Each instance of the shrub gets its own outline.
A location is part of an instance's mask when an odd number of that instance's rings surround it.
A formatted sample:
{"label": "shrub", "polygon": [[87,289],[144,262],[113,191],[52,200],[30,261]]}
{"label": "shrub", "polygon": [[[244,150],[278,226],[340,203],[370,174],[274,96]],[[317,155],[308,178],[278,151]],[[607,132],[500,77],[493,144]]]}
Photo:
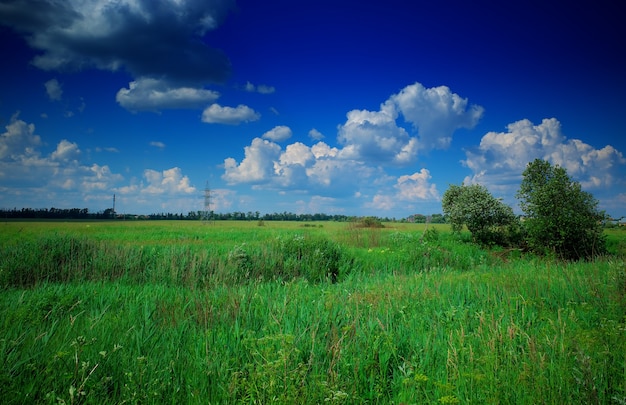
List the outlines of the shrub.
{"label": "shrub", "polygon": [[280,255],[281,261],[281,267],[279,271],[286,276],[294,277],[301,276],[312,282],[319,282],[329,278],[332,282],[336,282],[338,277],[343,258],[343,251],[337,243],[325,238],[300,235],[295,235],[287,238],[277,238],[277,249]]}
{"label": "shrub", "polygon": [[355,224],[356,227],[363,228],[384,228],[384,226],[381,221],[378,218],[369,216],[371,217],[363,217],[357,220]]}
{"label": "shrub", "polygon": [[509,245],[514,242],[518,220],[513,213],[513,209],[492,196],[484,186],[477,184],[466,186],[462,184],[461,186],[451,185],[448,190],[444,193],[442,201],[442,208],[452,227],[453,231],[460,232],[465,224],[471,233],[474,240],[483,244]]}

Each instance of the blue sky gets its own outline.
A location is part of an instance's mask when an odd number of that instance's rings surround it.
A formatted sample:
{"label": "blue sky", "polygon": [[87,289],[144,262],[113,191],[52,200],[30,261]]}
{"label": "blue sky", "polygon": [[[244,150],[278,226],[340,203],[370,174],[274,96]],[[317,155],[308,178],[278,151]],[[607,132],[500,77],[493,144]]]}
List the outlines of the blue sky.
{"label": "blue sky", "polygon": [[213,211],[322,213],[402,218],[415,213],[441,213],[441,197],[450,184],[480,183],[513,207],[524,165],[538,157],[562,166],[614,216],[626,215],[626,32],[617,2],[581,2],[421,1],[256,1],[144,0],[94,1],[7,0],[0,5],[0,208],[83,208],[96,212],[111,207],[114,193],[118,213],[186,212],[204,209],[204,188],[210,185]]}

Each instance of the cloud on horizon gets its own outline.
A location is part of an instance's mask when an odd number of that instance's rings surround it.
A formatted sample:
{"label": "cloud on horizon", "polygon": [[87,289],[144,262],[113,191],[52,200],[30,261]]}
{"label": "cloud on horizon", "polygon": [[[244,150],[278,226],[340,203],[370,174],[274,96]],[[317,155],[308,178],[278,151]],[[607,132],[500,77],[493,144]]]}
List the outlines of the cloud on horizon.
{"label": "cloud on horizon", "polygon": [[461,162],[474,173],[465,179],[465,183],[479,183],[505,194],[514,194],[522,178],[522,174],[527,164],[537,158],[546,160],[565,169],[572,178],[580,183],[583,188],[589,190],[597,190],[626,185],[625,181],[618,174],[618,166],[626,164],[623,154],[610,145],[598,149],[577,139],[569,139],[563,134],[560,122],[555,118],[543,119],[537,126],[529,120],[525,119],[509,124],[506,132],[489,132],[483,136],[479,146],[466,150],[466,159]]}
{"label": "cloud on horizon", "polygon": [[[359,192],[363,199],[368,192],[371,197],[370,208],[388,209],[399,202],[438,201],[440,196],[435,184],[431,184],[431,173],[423,167],[420,171],[396,177],[387,174],[385,168],[401,168],[415,162],[420,151],[427,151],[433,148],[445,149],[450,145],[453,134],[458,128],[473,128],[483,114],[483,107],[472,105],[445,86],[427,89],[418,83],[408,86],[382,103],[379,111],[353,110],[348,112],[346,122],[338,127],[337,142],[340,147],[333,147],[319,140],[324,136],[313,128],[308,134],[315,143],[310,147],[298,141],[283,148],[278,143],[291,137],[291,130],[287,127],[277,127],[258,138],[253,139],[250,145],[244,148],[244,157],[239,163],[232,157],[225,159],[223,179],[231,185],[242,184],[252,184],[256,188],[286,191],[298,190],[325,197],[349,196]],[[416,134],[412,134],[398,123],[401,116],[412,125]]]}
{"label": "cloud on horizon", "polygon": [[[22,121],[16,113],[0,135],[0,179],[3,185],[3,192],[0,196],[0,207],[7,202],[19,200],[23,207],[42,208],[65,205],[70,208],[76,208],[76,201],[88,202],[99,201],[108,205],[112,194],[117,193],[128,201],[142,201],[146,209],[178,209],[180,202],[176,199],[188,197],[187,207],[194,203],[195,198],[191,196],[198,191],[191,185],[189,177],[183,174],[181,169],[176,167],[160,171],[152,169],[143,170],[145,181],[137,182],[132,180],[130,185],[122,185],[125,179],[121,174],[113,172],[109,166],[91,162],[85,162],[78,144],[63,138],[50,153],[44,154],[41,150],[45,145],[40,136],[35,133],[35,126]],[[160,147],[160,142],[153,142],[153,146]]]}

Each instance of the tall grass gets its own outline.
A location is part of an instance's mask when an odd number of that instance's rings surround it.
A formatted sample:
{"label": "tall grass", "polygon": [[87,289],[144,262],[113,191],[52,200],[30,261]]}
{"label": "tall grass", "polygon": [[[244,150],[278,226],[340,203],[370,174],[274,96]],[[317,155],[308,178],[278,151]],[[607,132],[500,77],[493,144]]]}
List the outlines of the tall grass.
{"label": "tall grass", "polygon": [[[90,236],[66,229],[60,234],[41,232],[3,244],[0,265],[3,289],[0,302],[0,400],[5,403],[514,403],[519,404],[624,403],[626,399],[626,267],[623,257],[616,256],[586,263],[562,263],[522,255],[514,251],[489,252],[460,240],[443,230],[426,236],[421,228],[381,229],[374,242],[365,246],[338,227],[307,229],[290,226],[286,229],[232,231],[233,243],[216,234],[217,244],[187,242],[223,230],[189,229],[189,239],[167,243],[151,232],[154,243],[144,244],[135,237],[119,243],[104,231]],[[18,269],[27,275],[18,277],[16,256],[31,264]],[[182,230],[174,227],[161,231],[168,236]],[[246,232],[255,232],[258,240],[247,239]],[[337,278],[328,275],[337,268]]]}

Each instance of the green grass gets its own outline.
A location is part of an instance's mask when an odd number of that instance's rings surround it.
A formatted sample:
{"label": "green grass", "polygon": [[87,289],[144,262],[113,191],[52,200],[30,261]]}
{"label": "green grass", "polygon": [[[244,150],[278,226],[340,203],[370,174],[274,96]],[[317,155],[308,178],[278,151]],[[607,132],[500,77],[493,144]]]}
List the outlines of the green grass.
{"label": "green grass", "polygon": [[[290,403],[433,403],[519,404],[626,403],[626,265],[622,254],[591,262],[565,263],[524,255],[517,251],[485,251],[440,226],[424,235],[424,225],[386,224],[386,228],[358,229],[342,223],[321,223],[305,227],[298,223],[217,222],[211,225],[186,222],[125,223],[121,222],[9,223],[0,224],[0,403]],[[610,236],[619,245],[624,232]]]}

